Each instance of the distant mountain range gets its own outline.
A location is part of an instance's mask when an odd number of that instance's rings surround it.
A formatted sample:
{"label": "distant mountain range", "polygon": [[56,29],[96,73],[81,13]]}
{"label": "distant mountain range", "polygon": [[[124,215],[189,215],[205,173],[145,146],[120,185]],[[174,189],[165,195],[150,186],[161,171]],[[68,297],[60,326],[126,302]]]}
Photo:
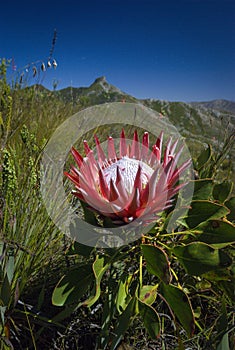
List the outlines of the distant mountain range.
{"label": "distant mountain range", "polygon": [[106,102],[111,102],[120,101],[125,98],[129,102],[133,102],[138,100],[122,91],[118,88],[108,83],[104,76],[98,78],[88,87],[78,87],[80,88],[68,87],[54,92],[58,97],[63,99],[64,101],[69,102],[80,103],[80,102],[84,103],[89,101],[89,105],[98,104]]}
{"label": "distant mountain range", "polygon": [[[72,87],[68,87],[54,92],[59,97],[66,101],[71,101],[78,102],[81,96],[86,96],[93,100],[98,100],[99,102],[104,98],[106,103],[108,99],[114,101],[119,100],[123,98],[129,101],[137,101],[140,100],[122,91],[118,88],[111,84],[107,82],[106,78],[103,76],[98,78],[88,87],[77,87],[79,88]],[[217,99],[212,101],[190,102],[189,104],[194,107],[204,107],[210,109],[218,110],[222,112],[227,112],[235,114],[235,102],[223,99]],[[141,101],[145,101],[145,99],[141,99]]]}
{"label": "distant mountain range", "polygon": [[208,109],[212,109],[226,112],[230,112],[234,114],[235,114],[235,102],[223,99],[217,99],[215,100],[203,102],[191,102],[190,104],[195,107],[199,106],[204,107]]}
{"label": "distant mountain range", "polygon": [[[197,155],[207,144],[211,144],[215,150],[221,151],[225,140],[230,135],[235,135],[235,101],[218,100],[203,102],[193,102],[189,103],[181,102],[173,102],[164,100],[152,99],[138,99],[122,91],[113,85],[108,83],[105,77],[98,77],[89,87],[68,87],[64,89],[52,91],[45,88],[41,85],[35,85],[26,89],[33,89],[37,91],[38,103],[42,97],[42,103],[48,99],[51,101],[52,97],[56,106],[56,101],[64,103],[65,111],[68,104],[68,109],[72,114],[90,106],[110,102],[129,102],[142,104],[158,112],[162,118],[168,118],[169,122],[174,125],[185,139],[192,155]],[[226,161],[231,169],[235,169],[235,153],[233,148],[229,154]],[[24,93],[23,88],[19,93]],[[33,119],[38,116],[32,116]]]}
{"label": "distant mountain range", "polygon": [[227,135],[235,131],[235,102],[224,100],[217,100],[205,102],[193,102],[189,103],[181,102],[173,102],[155,99],[138,99],[122,91],[113,85],[107,82],[106,77],[99,77],[88,87],[77,87],[79,88],[69,87],[51,92],[42,86],[36,86],[40,94],[52,95],[57,99],[65,103],[72,103],[75,112],[84,108],[97,104],[112,102],[128,102],[141,103],[148,107],[161,113],[162,117],[167,116],[172,124],[176,127],[183,136],[187,138],[189,145],[192,144],[193,148],[202,147],[202,144],[210,143],[219,148]]}

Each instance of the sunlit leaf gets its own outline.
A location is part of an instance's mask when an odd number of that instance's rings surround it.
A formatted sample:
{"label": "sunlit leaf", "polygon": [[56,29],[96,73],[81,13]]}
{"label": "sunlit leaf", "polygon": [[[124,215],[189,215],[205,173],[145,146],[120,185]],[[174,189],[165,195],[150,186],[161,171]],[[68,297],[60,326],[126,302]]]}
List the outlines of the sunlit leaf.
{"label": "sunlit leaf", "polygon": [[185,219],[186,222],[189,228],[194,228],[203,222],[214,219],[219,219],[225,216],[229,213],[229,210],[223,205],[204,200],[192,201],[190,207],[191,205],[191,209],[188,211],[188,215]]}
{"label": "sunlit leaf", "polygon": [[119,284],[116,300],[116,307],[119,313],[122,313],[125,309],[127,306],[129,302],[131,297],[128,291],[129,286],[132,276],[126,275],[120,279]]}
{"label": "sunlit leaf", "polygon": [[8,258],[7,264],[6,266],[6,270],[8,278],[9,283],[11,283],[13,279],[14,273],[14,261],[15,259],[13,254],[10,254]]}
{"label": "sunlit leaf", "polygon": [[158,277],[165,283],[170,283],[171,277],[169,263],[166,253],[161,249],[158,247],[151,245],[146,244],[142,244],[141,247],[145,259],[148,272]]}
{"label": "sunlit leaf", "polygon": [[101,257],[97,255],[96,259],[93,264],[92,266],[94,275],[95,277],[95,295],[87,299],[83,304],[84,305],[90,307],[99,299],[101,291],[100,288],[101,278],[102,280],[103,275],[110,265],[109,264],[105,264],[105,260],[104,257]]}
{"label": "sunlit leaf", "polygon": [[189,336],[192,336],[195,326],[195,322],[191,304],[187,295],[183,290],[178,287],[175,286],[170,284],[171,285],[162,284],[162,294],[167,303],[184,328],[187,332]]}
{"label": "sunlit leaf", "polygon": [[57,306],[61,306],[66,305],[73,303],[79,303],[80,299],[86,292],[94,279],[92,270],[91,265],[85,265],[77,268],[69,272],[61,278],[53,292],[52,299],[52,303]]}
{"label": "sunlit leaf", "polygon": [[139,297],[140,301],[143,303],[150,305],[152,305],[156,299],[157,293],[157,286],[147,285],[143,285],[140,290]]}
{"label": "sunlit leaf", "polygon": [[201,228],[203,232],[198,237],[199,240],[206,243],[216,245],[222,247],[223,247],[229,244],[235,243],[235,227],[232,223],[220,220],[211,220],[199,227]]}
{"label": "sunlit leaf", "polygon": [[233,260],[224,252],[220,250],[214,248],[204,243],[200,242],[194,242],[187,245],[175,247],[173,250],[174,255],[175,255],[184,267],[187,272],[192,275],[198,276],[212,270],[224,268],[230,266]]}

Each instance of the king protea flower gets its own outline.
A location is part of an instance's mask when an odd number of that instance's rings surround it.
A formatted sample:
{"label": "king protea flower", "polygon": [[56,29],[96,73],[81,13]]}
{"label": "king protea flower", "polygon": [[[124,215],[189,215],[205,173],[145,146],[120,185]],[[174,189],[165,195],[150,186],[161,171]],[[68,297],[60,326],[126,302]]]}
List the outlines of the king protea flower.
{"label": "king protea flower", "polygon": [[125,137],[124,130],[122,130],[119,145],[119,151],[115,151],[114,138],[108,137],[108,155],[105,154],[100,144],[99,139],[95,136],[97,155],[96,160],[94,153],[89,147],[87,141],[84,141],[84,145],[86,156],[82,157],[76,149],[72,147],[71,152],[78,167],[72,166],[69,173],[65,172],[65,174],[75,185],[74,195],[87,204],[88,208],[92,209],[102,217],[108,217],[114,224],[127,224],[138,218],[148,222],[156,219],[156,214],[173,205],[173,198],[185,184],[179,184],[179,176],[189,167],[190,159],[177,167],[178,162],[183,149],[183,146],[176,152],[178,140],[173,143],[171,137],[167,142],[164,153],[162,149],[163,137],[162,132],[153,146],[151,152],[149,149],[149,135],[146,131],[143,136],[142,145],[138,142],[138,135],[136,130],[134,133],[134,137],[131,145],[127,145],[127,141]]}

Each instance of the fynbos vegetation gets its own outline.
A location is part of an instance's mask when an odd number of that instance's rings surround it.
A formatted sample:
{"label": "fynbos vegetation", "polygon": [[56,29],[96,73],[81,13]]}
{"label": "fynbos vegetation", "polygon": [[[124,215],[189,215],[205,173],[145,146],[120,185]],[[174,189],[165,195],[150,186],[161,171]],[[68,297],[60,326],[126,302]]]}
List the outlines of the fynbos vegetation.
{"label": "fynbos vegetation", "polygon": [[[12,84],[7,78],[8,61],[2,58],[0,66],[0,157],[1,161],[0,198],[0,349],[91,349],[194,349],[208,349],[225,350],[234,349],[235,257],[235,201],[233,185],[234,165],[234,116],[231,112],[211,110],[186,104],[154,100],[145,100],[140,103],[160,112],[160,118],[168,118],[176,126],[185,139],[191,152],[193,165],[193,179],[182,187],[182,191],[187,191],[187,186],[194,186],[193,198],[187,209],[175,208],[173,202],[168,206],[161,206],[161,211],[154,219],[154,225],[137,240],[118,248],[97,248],[83,245],[68,238],[58,229],[48,215],[41,198],[40,185],[41,178],[40,163],[43,150],[55,129],[72,114],[94,104],[109,102],[141,102],[108,84],[103,77],[87,88],[50,91],[37,84],[41,81],[42,75],[57,64],[52,54],[56,39],[54,35],[52,47],[48,60],[32,64],[28,70],[20,73]],[[66,192],[72,206],[79,208],[79,216],[101,230],[110,224],[102,211],[94,212],[86,204],[79,205],[70,194],[71,187],[65,182]],[[159,159],[165,159],[166,174],[170,174],[167,183],[173,178],[177,187],[177,170],[174,174],[172,145],[164,155],[156,143],[155,152]],[[133,182],[136,190],[128,209],[138,212],[138,187],[147,197],[146,183],[140,185],[140,172]],[[91,146],[95,130],[102,142],[112,132],[107,124],[97,131],[94,120],[94,129],[85,135]],[[117,195],[114,183],[108,189],[104,178],[100,175],[100,189],[104,202],[107,194]],[[76,171],[77,189],[87,190],[81,183],[81,174]],[[126,125],[122,125],[129,139],[134,131]],[[76,154],[78,162],[90,155],[87,147],[81,158]],[[177,223],[177,227],[173,225],[171,230],[167,229],[173,218]],[[82,152],[82,140],[78,140],[76,147]],[[31,80],[37,79],[32,86],[28,86],[29,75]],[[179,191],[175,191],[167,200],[167,204]],[[138,151],[134,146],[133,157]],[[150,173],[147,181],[152,181]]]}

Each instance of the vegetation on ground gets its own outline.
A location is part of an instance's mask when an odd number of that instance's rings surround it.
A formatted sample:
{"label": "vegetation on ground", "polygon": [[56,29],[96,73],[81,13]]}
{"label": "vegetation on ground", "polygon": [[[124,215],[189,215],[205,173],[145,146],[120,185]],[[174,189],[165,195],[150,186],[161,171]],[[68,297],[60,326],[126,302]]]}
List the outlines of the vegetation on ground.
{"label": "vegetation on ground", "polygon": [[[187,215],[173,209],[166,210],[150,232],[137,241],[117,249],[102,249],[83,246],[63,235],[50,219],[42,201],[40,189],[40,163],[43,150],[56,127],[73,114],[93,104],[116,101],[136,103],[136,99],[114,89],[100,90],[100,79],[89,91],[81,89],[76,99],[70,89],[61,98],[61,92],[47,90],[38,85],[22,88],[18,83],[13,86],[7,81],[7,60],[1,59],[0,66],[0,163],[1,171],[0,192],[0,349],[92,349],[189,349],[235,350],[235,305],[235,242],[234,151],[234,115],[207,110],[179,103],[146,100],[141,102],[168,117],[186,139],[193,158],[195,174],[193,199]],[[178,228],[168,232],[166,228],[173,214],[178,222]],[[108,135],[110,131],[107,127],[100,131],[101,136]],[[92,131],[87,137],[88,141],[93,139]],[[98,86],[96,94],[90,92]]]}

